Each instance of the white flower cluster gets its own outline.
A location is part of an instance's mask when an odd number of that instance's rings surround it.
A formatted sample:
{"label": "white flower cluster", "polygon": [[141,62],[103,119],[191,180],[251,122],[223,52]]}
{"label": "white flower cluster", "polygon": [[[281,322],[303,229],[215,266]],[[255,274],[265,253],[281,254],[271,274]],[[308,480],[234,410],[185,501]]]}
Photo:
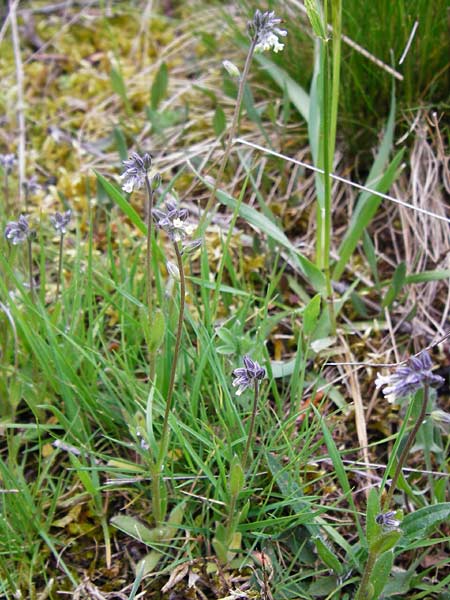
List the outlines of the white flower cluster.
{"label": "white flower cluster", "polygon": [[248,25],[249,36],[256,41],[255,51],[262,52],[273,49],[276,53],[284,49],[284,44],[280,43],[279,37],[284,37],[287,35],[287,31],[279,28],[278,26],[281,22],[281,19],[276,17],[273,11],[262,12],[256,9],[253,20]]}

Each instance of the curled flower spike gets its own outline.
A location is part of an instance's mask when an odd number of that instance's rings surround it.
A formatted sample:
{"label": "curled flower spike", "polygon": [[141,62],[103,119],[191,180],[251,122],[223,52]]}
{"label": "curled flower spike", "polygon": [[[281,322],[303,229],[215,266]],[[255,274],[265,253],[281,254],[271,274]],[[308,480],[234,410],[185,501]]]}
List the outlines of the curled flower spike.
{"label": "curled flower spike", "polygon": [[397,511],[387,511],[389,512],[378,514],[375,519],[377,524],[382,526],[387,529],[393,529],[398,528],[400,524],[400,520],[396,519]]}
{"label": "curled flower spike", "polygon": [[158,227],[165,230],[168,234],[171,240],[175,242],[183,241],[195,231],[195,226],[186,223],[189,213],[188,209],[179,209],[175,201],[169,199],[166,203],[167,213],[158,209],[153,209],[153,214],[157,221]]}
{"label": "curled flower spike", "polygon": [[152,160],[150,154],[146,153],[141,157],[138,153],[133,152],[128,160],[122,161],[126,169],[121,176],[123,183],[122,188],[125,192],[130,193],[136,189],[140,189],[143,185],[148,172],[151,166]]}
{"label": "curled flower spike", "polygon": [[4,232],[5,238],[14,245],[17,245],[27,240],[32,234],[32,230],[30,230],[29,224],[26,216],[20,215],[17,222],[13,221],[7,223]]}
{"label": "curled flower spike", "polygon": [[62,235],[66,234],[66,230],[71,218],[72,212],[70,209],[63,213],[56,212],[55,215],[50,216],[50,221],[54,228],[56,232]]}
{"label": "curled flower spike", "polygon": [[14,154],[0,154],[0,163],[4,170],[7,174],[11,173],[12,170],[16,162],[16,158]]}
{"label": "curled flower spike", "polygon": [[238,387],[235,395],[240,396],[247,388],[251,386],[255,380],[263,380],[266,376],[266,370],[258,364],[258,362],[252,360],[247,354],[243,359],[244,367],[235,369],[233,372],[234,379],[232,383],[233,387]]}
{"label": "curled flower spike", "polygon": [[279,37],[285,37],[288,32],[277,27],[281,23],[281,19],[276,17],[273,11],[262,12],[257,9],[254,15],[253,20],[249,22],[247,26],[248,32],[252,40],[256,41],[255,50],[261,52],[272,49],[276,52],[283,50],[285,44],[279,43]]}
{"label": "curled flower spike", "polygon": [[378,374],[377,378],[375,382],[377,388],[384,387],[383,394],[389,402],[393,402],[408,395],[413,393],[425,385],[440,386],[445,380],[438,375],[433,374],[431,370],[433,365],[428,351],[424,350],[418,355],[409,359],[406,365],[402,365],[397,368],[393,374],[385,376]]}

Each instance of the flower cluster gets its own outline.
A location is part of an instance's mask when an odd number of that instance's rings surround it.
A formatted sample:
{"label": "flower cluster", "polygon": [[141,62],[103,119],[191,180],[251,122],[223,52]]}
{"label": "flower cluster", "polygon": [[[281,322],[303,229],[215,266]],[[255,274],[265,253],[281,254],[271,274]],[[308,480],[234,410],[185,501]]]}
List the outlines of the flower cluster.
{"label": "flower cluster", "polygon": [[444,382],[443,378],[438,375],[433,374],[431,370],[433,365],[429,353],[425,350],[416,356],[410,358],[406,364],[398,367],[393,374],[385,376],[378,374],[377,378],[375,382],[377,389],[384,386],[383,393],[389,402],[393,402],[408,395],[413,393],[425,385],[439,386]]}
{"label": "flower cluster", "polygon": [[263,380],[266,376],[266,370],[258,364],[258,362],[252,360],[247,354],[243,359],[244,367],[235,369],[233,372],[234,379],[232,383],[233,387],[239,387],[235,395],[240,396],[248,387],[252,386],[253,382]]}
{"label": "flower cluster", "polygon": [[61,234],[59,235],[63,235],[67,232],[67,227],[71,218],[72,212],[70,209],[62,213],[56,212],[54,216],[50,216],[50,221],[55,230],[55,232]]}
{"label": "flower cluster", "polygon": [[152,163],[152,159],[150,154],[146,153],[141,157],[138,153],[133,152],[128,160],[122,161],[126,169],[121,176],[123,183],[122,188],[125,192],[130,193],[136,189],[140,189],[143,185],[148,172]]}
{"label": "flower cluster", "polygon": [[153,209],[153,216],[156,218],[158,227],[165,230],[172,241],[177,242],[183,241],[192,234],[195,229],[195,226],[186,223],[189,213],[188,209],[180,209],[174,200],[168,200],[166,203],[167,213],[158,209]]}
{"label": "flower cluster", "polygon": [[25,180],[22,185],[24,190],[27,195],[31,195],[36,193],[36,192],[40,190],[41,187],[38,182],[37,177],[34,175],[30,177],[31,178]]}
{"label": "flower cluster", "polygon": [[16,162],[16,158],[14,154],[0,154],[0,164],[2,167],[5,173],[7,174],[11,173],[12,170]]}
{"label": "flower cluster", "polygon": [[276,17],[273,11],[261,12],[260,10],[256,10],[252,21],[249,22],[247,26],[248,32],[252,40],[256,41],[255,50],[261,52],[273,49],[275,53],[284,49],[284,44],[279,42],[279,37],[285,37],[288,32],[277,27],[281,23],[281,19]]}
{"label": "flower cluster", "polygon": [[12,221],[8,222],[5,228],[4,233],[5,237],[8,241],[14,245],[17,245],[25,241],[32,236],[33,232],[30,228],[26,215],[20,215],[18,221]]}
{"label": "flower cluster", "polygon": [[377,524],[382,526],[386,529],[394,529],[398,528],[401,522],[397,518],[397,511],[390,511],[385,513],[381,513],[376,516],[375,520]]}

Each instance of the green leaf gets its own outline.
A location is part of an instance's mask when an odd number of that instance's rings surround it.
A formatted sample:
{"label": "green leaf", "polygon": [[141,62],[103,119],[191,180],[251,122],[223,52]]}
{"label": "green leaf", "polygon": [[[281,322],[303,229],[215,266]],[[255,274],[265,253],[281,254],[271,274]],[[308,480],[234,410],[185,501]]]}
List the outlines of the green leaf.
{"label": "green leaf", "polygon": [[406,515],[402,523],[402,528],[404,539],[402,537],[402,543],[405,541],[410,542],[421,538],[427,535],[428,531],[432,529],[442,521],[448,521],[450,518],[450,501],[421,508],[414,512]]}
{"label": "green leaf", "polygon": [[244,472],[242,468],[240,458],[236,455],[234,455],[230,468],[229,484],[230,494],[233,496],[237,496],[241,491],[243,487],[244,483]]}
{"label": "green leaf", "polygon": [[213,120],[213,129],[216,137],[220,137],[221,134],[225,131],[226,127],[226,117],[224,112],[220,105],[217,105],[214,115]]}
{"label": "green leaf", "polygon": [[450,278],[450,270],[435,270],[431,271],[426,271],[419,273],[410,274],[405,277],[405,283],[407,284],[424,283],[432,281],[436,281]]}
{"label": "green leaf", "polygon": [[305,336],[310,336],[313,332],[317,324],[318,318],[320,313],[321,301],[321,296],[318,294],[312,298],[305,308],[303,312],[303,332]]}
{"label": "green leaf", "polygon": [[390,306],[398,296],[402,289],[405,282],[406,272],[406,264],[402,261],[396,268],[393,276],[391,284],[387,291],[382,303],[382,309]]}
{"label": "green leaf", "polygon": [[158,108],[161,101],[163,100],[167,93],[168,83],[168,70],[167,66],[165,62],[163,62],[160,67],[154,79],[151,89],[151,107],[155,112]]}
{"label": "green leaf", "polygon": [[375,538],[370,546],[371,551],[372,551],[379,555],[385,552],[394,548],[399,540],[402,536],[402,531],[398,530],[390,530],[382,533]]}
{"label": "green leaf", "polygon": [[338,575],[343,575],[343,564],[340,560],[329,547],[321,538],[316,537],[314,540],[318,554],[320,558],[325,565],[331,569]]}
{"label": "green leaf", "polygon": [[370,581],[373,587],[373,592],[371,598],[375,600],[379,598],[388,580],[391,573],[394,559],[393,551],[387,551],[379,557],[374,566]]}
{"label": "green leaf", "polygon": [[116,203],[121,210],[140,231],[145,234],[147,233],[147,228],[139,215],[135,210],[123,196],[120,191],[107,180],[102,175],[96,171],[94,171],[100,185],[112,201]]}
{"label": "green leaf", "polygon": [[155,550],[151,550],[147,555],[140,559],[135,568],[136,573],[140,573],[143,577],[148,574],[154,571],[160,560],[163,556],[163,553]]}
{"label": "green leaf", "polygon": [[376,517],[381,511],[380,507],[379,494],[376,488],[371,488],[368,497],[366,513],[366,533],[368,546],[372,543],[381,530],[381,526],[376,523]]}
{"label": "green leaf", "polygon": [[145,544],[151,544],[159,541],[164,537],[165,531],[163,527],[154,528],[150,528],[135,518],[127,515],[118,515],[113,517],[112,516],[110,523],[115,527],[134,538]]}

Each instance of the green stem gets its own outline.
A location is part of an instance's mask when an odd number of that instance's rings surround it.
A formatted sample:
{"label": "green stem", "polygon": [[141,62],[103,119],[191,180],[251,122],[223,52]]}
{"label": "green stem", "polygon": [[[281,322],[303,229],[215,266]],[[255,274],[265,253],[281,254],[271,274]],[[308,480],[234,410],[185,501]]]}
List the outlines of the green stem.
{"label": "green stem", "polygon": [[146,223],[147,229],[146,252],[146,295],[149,314],[149,320],[151,320],[153,307],[152,270],[152,225],[153,215],[152,217],[153,209],[153,194],[147,174],[145,177],[145,183],[147,195]]}
{"label": "green stem", "polygon": [[179,314],[175,345],[172,362],[164,415],[162,432],[159,447],[158,456],[154,467],[154,471],[152,479],[154,514],[157,525],[163,521],[164,517],[161,505],[161,478],[163,462],[166,455],[169,433],[169,417],[171,409],[174,389],[176,370],[181,343],[185,303],[185,292],[186,288],[182,257],[178,244],[175,240],[174,245],[180,277],[180,303]]}
{"label": "green stem", "polygon": [[62,276],[62,272],[63,252],[63,244],[64,234],[62,233],[60,237],[59,250],[58,270],[57,281],[56,295],[56,299],[58,299],[59,295]]}
{"label": "green stem", "polygon": [[367,589],[370,582],[370,578],[378,556],[377,552],[373,551],[369,551],[368,558],[360,585],[354,600],[370,600],[369,590]]}
{"label": "green stem", "polygon": [[254,38],[251,42],[245,63],[243,72],[239,82],[238,92],[235,109],[231,125],[229,130],[228,137],[225,149],[216,179],[208,201],[200,219],[199,224],[197,229],[197,233],[202,233],[206,220],[215,200],[217,191],[222,180],[223,176],[229,157],[233,143],[238,127],[239,118],[246,82],[257,42]]}
{"label": "green stem", "polygon": [[254,381],[254,399],[253,404],[250,425],[246,445],[243,456],[242,463],[242,467],[245,473],[251,444],[255,423],[257,411],[259,395],[259,382],[256,378]]}
{"label": "green stem", "polygon": [[28,256],[29,280],[30,292],[32,301],[34,302],[34,288],[33,273],[32,252],[32,241],[30,236],[27,240]]}
{"label": "green stem", "polygon": [[426,415],[429,396],[429,386],[425,383],[423,393],[423,399],[420,413],[414,426],[410,432],[406,442],[398,460],[396,468],[390,487],[383,505],[383,512],[387,512],[389,510],[395,490],[405,462],[419,430]]}

